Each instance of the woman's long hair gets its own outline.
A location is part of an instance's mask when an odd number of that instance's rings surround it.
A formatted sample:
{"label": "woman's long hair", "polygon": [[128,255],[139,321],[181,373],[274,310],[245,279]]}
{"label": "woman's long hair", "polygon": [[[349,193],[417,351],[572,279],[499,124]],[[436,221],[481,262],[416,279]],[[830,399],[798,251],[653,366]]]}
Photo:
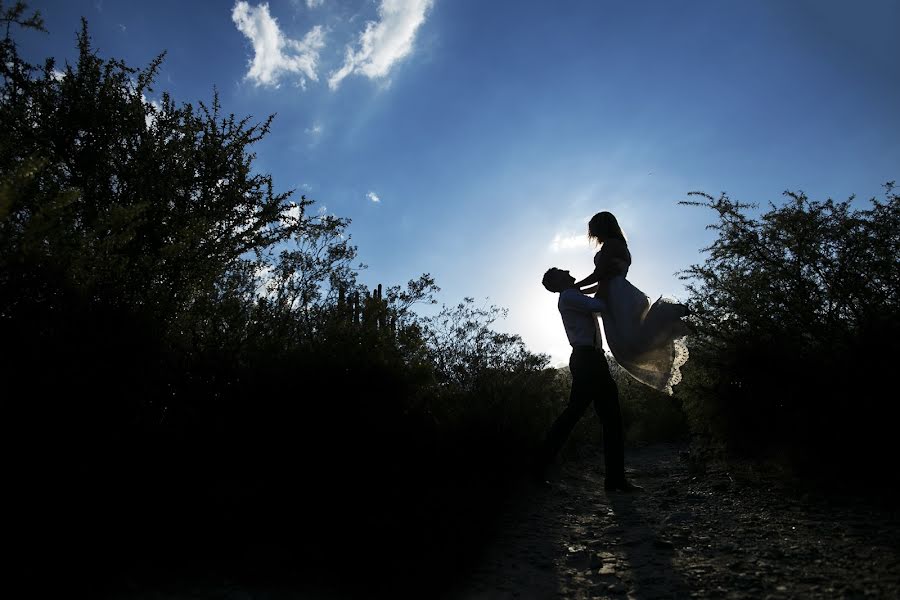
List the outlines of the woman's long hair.
{"label": "woman's long hair", "polygon": [[599,238],[602,237],[606,239],[617,239],[627,243],[624,233],[619,225],[617,220],[613,214],[606,211],[595,214],[590,220],[588,226],[588,238],[599,243]]}

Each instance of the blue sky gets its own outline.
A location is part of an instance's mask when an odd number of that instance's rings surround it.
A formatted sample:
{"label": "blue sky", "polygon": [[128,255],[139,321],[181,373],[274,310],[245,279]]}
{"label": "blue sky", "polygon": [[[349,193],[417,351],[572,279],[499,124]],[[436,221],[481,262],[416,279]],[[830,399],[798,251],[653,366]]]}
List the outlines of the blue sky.
{"label": "blue sky", "polygon": [[269,4],[228,0],[48,0],[29,3],[43,13],[50,34],[18,35],[27,57],[72,59],[80,16],[86,17],[99,55],[144,67],[158,52],[168,51],[155,91],[169,91],[178,102],[208,101],[217,87],[225,111],[258,119],[277,113],[272,134],[256,147],[258,170],[272,174],[278,190],[298,189],[335,215],[352,218],[350,233],[367,268],[360,276],[365,284],[401,284],[428,271],[442,288],[438,301],[453,305],[466,296],[510,309],[498,329],[520,333],[531,350],[550,354],[554,365],[567,360],[568,349],[553,295],[541,288],[540,277],[550,265],[569,269],[579,278],[591,272],[593,249],[586,243],[586,223],[593,213],[607,209],[618,215],[635,258],[629,278],[653,299],[662,294],[684,298],[684,287],[674,273],[702,260],[712,214],[676,204],[690,191],[724,192],[743,202],[779,202],[784,189],[803,190],[815,199],[877,196],[884,181],[900,178],[900,2],[884,0],[629,1],[579,0],[272,0]]}

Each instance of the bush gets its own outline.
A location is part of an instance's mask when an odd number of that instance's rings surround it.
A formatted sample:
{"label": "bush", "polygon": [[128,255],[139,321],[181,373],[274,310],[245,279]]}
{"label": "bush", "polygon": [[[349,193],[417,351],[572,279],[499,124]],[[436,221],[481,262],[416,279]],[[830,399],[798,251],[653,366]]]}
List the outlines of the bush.
{"label": "bush", "polygon": [[866,475],[872,455],[888,449],[891,432],[888,403],[883,402],[881,378],[892,369],[888,362],[897,354],[900,324],[900,199],[892,183],[887,183],[883,200],[873,198],[868,209],[854,209],[853,198],[843,202],[809,200],[802,192],[785,192],[789,201],[752,219],[744,212],[751,206],[698,193],[702,200],[682,203],[716,211],[718,238],[705,250],[709,255],[704,264],[692,266],[681,274],[688,283],[696,333],[682,386],[691,428],[736,451],[757,456],[774,453],[787,458],[797,467],[810,473],[836,471],[845,479]]}
{"label": "bush", "polygon": [[[98,56],[91,46],[86,22],[78,37],[78,60],[60,75],[51,60],[39,68],[21,60],[11,33],[15,24],[42,30],[42,20],[19,3],[0,10],[0,21],[9,27],[0,47],[0,334],[10,358],[0,363],[5,396],[7,441],[22,456],[12,484],[26,577],[67,565],[72,576],[110,582],[143,564],[157,577],[189,577],[195,572],[256,574],[262,581],[326,571],[348,538],[364,538],[382,546],[358,571],[427,579],[452,575],[462,554],[473,556],[526,454],[541,439],[563,391],[554,371],[545,370],[546,357],[529,353],[519,337],[490,329],[500,309],[474,310],[469,301],[432,322],[411,310],[438,289],[430,275],[372,292],[357,283],[348,220],[315,214],[310,198],[275,192],[272,177],[254,172],[252,146],[270,131],[271,117],[255,124],[224,113],[215,93],[210,104],[177,104],[165,93],[158,105],[147,102],[162,55],[141,71]],[[91,552],[77,546],[84,539],[95,540]]]}

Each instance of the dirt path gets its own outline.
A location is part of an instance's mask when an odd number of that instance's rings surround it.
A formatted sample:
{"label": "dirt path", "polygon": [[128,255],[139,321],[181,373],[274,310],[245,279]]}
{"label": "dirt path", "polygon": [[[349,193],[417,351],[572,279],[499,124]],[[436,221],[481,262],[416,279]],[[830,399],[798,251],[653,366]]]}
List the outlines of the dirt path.
{"label": "dirt path", "polygon": [[471,600],[569,598],[747,598],[900,598],[900,520],[897,507],[847,496],[837,499],[795,490],[776,479],[745,469],[741,472],[711,467],[700,473],[690,470],[684,446],[655,445],[629,451],[626,460],[631,478],[646,489],[640,494],[608,494],[603,491],[599,456],[568,462],[550,489],[523,489],[504,516],[496,542],[488,549],[475,572],[447,598]]}

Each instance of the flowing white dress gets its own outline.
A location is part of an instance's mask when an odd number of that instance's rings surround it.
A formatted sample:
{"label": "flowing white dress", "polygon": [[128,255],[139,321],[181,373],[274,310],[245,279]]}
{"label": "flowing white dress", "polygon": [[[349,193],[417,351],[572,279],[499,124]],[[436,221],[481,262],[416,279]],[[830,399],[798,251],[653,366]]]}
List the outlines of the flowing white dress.
{"label": "flowing white dress", "polygon": [[672,387],[682,380],[680,369],[688,359],[688,350],[684,339],[691,332],[681,318],[688,314],[687,306],[662,296],[651,305],[649,297],[627,280],[627,265],[622,272],[609,280],[606,300],[607,312],[596,315],[600,317],[609,349],[620,366],[633,377],[646,385],[670,395],[674,392]]}

